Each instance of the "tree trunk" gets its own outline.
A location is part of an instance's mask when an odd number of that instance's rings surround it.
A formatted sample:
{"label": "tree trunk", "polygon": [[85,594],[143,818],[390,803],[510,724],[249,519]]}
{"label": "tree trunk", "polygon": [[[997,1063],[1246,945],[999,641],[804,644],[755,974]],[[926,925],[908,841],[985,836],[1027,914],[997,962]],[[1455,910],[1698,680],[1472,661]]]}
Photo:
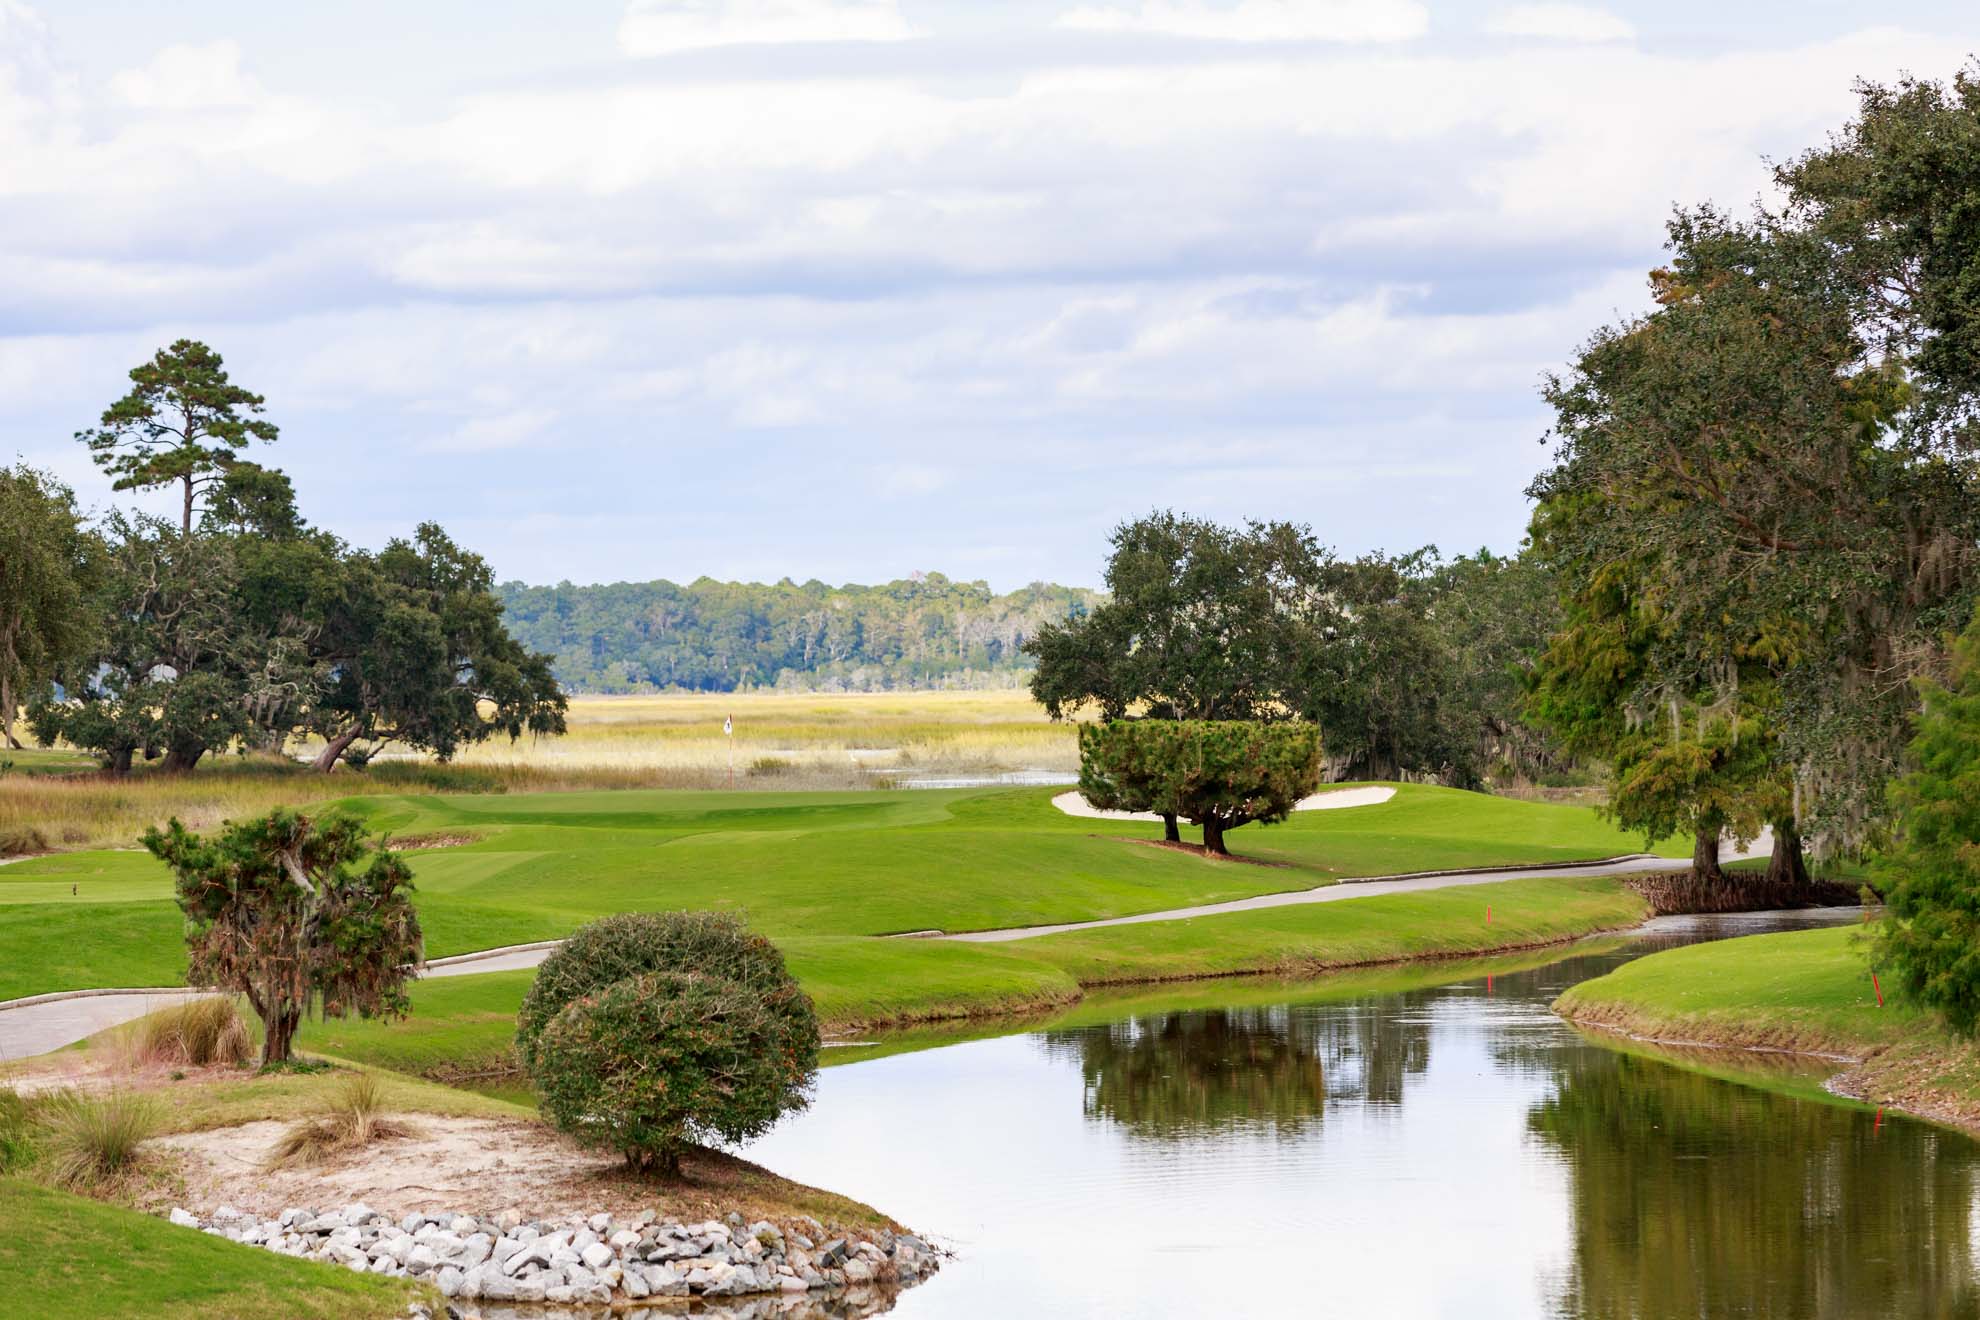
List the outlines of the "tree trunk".
{"label": "tree trunk", "polygon": [[0,734],[4,734],[5,744],[12,749],[22,749],[22,745],[16,736],[14,728],[17,711],[15,696],[9,679],[0,676]]}
{"label": "tree trunk", "polygon": [[136,748],[125,745],[105,753],[103,760],[106,772],[119,777],[130,775],[133,758]]}
{"label": "tree trunk", "polygon": [[1216,816],[1210,816],[1205,818],[1202,824],[1203,832],[1203,845],[1206,851],[1218,855],[1229,855],[1224,840],[1224,826]]}
{"label": "tree trunk", "polygon": [[1801,839],[1794,819],[1773,823],[1773,848],[1766,874],[1768,893],[1804,893],[1811,884]]}
{"label": "tree trunk", "polygon": [[295,1007],[286,1007],[266,1013],[263,1018],[265,1037],[261,1065],[263,1069],[288,1061],[291,1056],[293,1040],[300,1021],[300,1009]]}
{"label": "tree trunk", "polygon": [[1164,824],[1164,841],[1169,842],[1181,842],[1181,837],[1178,824],[1178,816],[1174,813],[1161,813]]}
{"label": "tree trunk", "polygon": [[190,538],[194,500],[194,485],[192,476],[188,474],[182,478],[183,490],[182,536]]}
{"label": "tree trunk", "polygon": [[333,770],[346,750],[361,734],[364,726],[362,722],[357,722],[330,740],[314,760],[313,767],[318,771],[327,774]]}
{"label": "tree trunk", "polygon": [[191,772],[207,750],[203,745],[188,743],[174,743],[168,749],[162,768],[165,773],[175,774]]}
{"label": "tree trunk", "polygon": [[1708,825],[1701,825],[1696,829],[1692,867],[1693,877],[1702,883],[1721,884],[1726,880],[1720,862],[1720,831],[1716,822]]}

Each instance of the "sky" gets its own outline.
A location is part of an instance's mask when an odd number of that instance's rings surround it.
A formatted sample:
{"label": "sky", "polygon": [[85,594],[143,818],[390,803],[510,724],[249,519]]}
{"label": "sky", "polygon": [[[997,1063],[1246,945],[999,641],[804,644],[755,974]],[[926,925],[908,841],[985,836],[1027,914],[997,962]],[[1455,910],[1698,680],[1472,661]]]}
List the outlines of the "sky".
{"label": "sky", "polygon": [[1769,189],[1769,165],[1818,144],[1850,115],[1856,78],[1949,77],[1980,48],[1969,5],[1948,0],[1621,0],[1601,5],[1418,0],[429,0],[417,4],[0,0],[0,455],[57,472],[95,510],[121,502],[71,437],[125,390],[128,370],[180,336],[208,341],[282,429],[278,445],[249,454],[291,472],[309,520],[370,547],[434,519],[506,577],[533,582],[686,579],[879,581],[924,569],[1008,589],[1035,580],[1097,584],[1110,527],[1155,508],[1303,522],[1339,551],[1518,549],[1549,420],[1537,388],[1597,327],[1640,313],[1673,203],[1749,207]]}

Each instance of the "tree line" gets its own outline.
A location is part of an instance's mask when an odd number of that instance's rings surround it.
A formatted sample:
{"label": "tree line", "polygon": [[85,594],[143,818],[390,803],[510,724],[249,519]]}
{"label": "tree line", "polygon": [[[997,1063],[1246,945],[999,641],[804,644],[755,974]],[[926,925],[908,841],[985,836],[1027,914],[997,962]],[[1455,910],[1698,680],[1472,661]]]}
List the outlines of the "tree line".
{"label": "tree line", "polygon": [[550,655],[554,674],[570,689],[583,692],[723,691],[772,686],[784,690],[867,691],[920,688],[1016,686],[1029,665],[1022,648],[1044,623],[1096,605],[1099,593],[1040,582],[1009,593],[994,593],[984,582],[954,582],[938,572],[880,584],[831,586],[816,580],[767,584],[723,582],[705,577],[684,585],[663,580],[590,585],[531,586],[511,580],[497,587],[510,629],[524,646]]}
{"label": "tree line", "polygon": [[488,566],[431,522],[373,553],[304,522],[287,475],[242,456],[247,445],[277,441],[262,398],[232,382],[217,352],[183,339],[132,370],[131,389],[77,437],[121,490],[173,489],[180,497],[177,519],[117,511],[92,524],[60,482],[23,464],[0,472],[0,733],[17,748],[16,713],[23,701],[36,739],[90,750],[110,773],[127,773],[139,757],[181,772],[230,747],[280,753],[299,735],[321,739],[317,768],[364,761],[389,743],[447,756],[488,736],[562,732],[566,702],[545,658],[510,635]]}

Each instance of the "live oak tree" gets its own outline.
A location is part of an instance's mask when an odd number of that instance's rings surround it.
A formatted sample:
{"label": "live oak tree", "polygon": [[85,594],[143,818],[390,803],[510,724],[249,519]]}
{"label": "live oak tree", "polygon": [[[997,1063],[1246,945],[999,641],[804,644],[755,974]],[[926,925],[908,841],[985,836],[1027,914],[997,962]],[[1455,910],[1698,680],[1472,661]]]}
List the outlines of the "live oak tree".
{"label": "live oak tree", "polygon": [[[1025,649],[1039,661],[1030,689],[1053,718],[1066,718],[1090,703],[1109,721],[1136,712],[1147,719],[1273,721],[1293,718],[1302,707],[1298,686],[1311,672],[1303,658],[1315,640],[1324,554],[1307,529],[1287,523],[1249,523],[1237,529],[1165,510],[1115,528],[1105,577],[1111,598],[1084,615],[1042,627]],[[1174,812],[1160,807],[1170,841],[1179,838]]]}
{"label": "live oak tree", "polygon": [[182,491],[181,536],[192,536],[197,497],[218,487],[241,461],[237,452],[251,442],[273,443],[278,433],[276,426],[260,416],[265,399],[231,382],[220,355],[201,342],[181,339],[129,372],[132,389],[103,412],[97,427],[77,433],[118,490],[146,490],[175,485]]}
{"label": "live oak tree", "polygon": [[1079,726],[1081,794],[1100,809],[1149,812],[1184,818],[1201,827],[1206,851],[1228,855],[1225,832],[1251,822],[1276,823],[1287,819],[1299,800],[1317,788],[1320,766],[1319,731],[1308,723],[1225,720],[1115,720]]}
{"label": "live oak tree", "polygon": [[316,648],[328,670],[328,681],[310,705],[306,723],[326,740],[315,766],[325,771],[360,747],[367,758],[390,741],[420,748],[447,759],[462,747],[498,735],[563,733],[567,700],[550,671],[548,657],[525,649],[507,633],[488,567],[480,557],[459,547],[436,524],[422,524],[411,540],[394,540],[378,555],[351,554],[322,592]]}
{"label": "live oak tree", "polygon": [[16,717],[24,701],[41,698],[58,676],[88,655],[99,629],[91,598],[102,563],[100,540],[84,527],[70,490],[46,474],[20,464],[0,471],[0,734],[8,747],[21,747],[15,731]]}
{"label": "live oak tree", "polygon": [[30,722],[44,744],[59,739],[98,754],[108,771],[126,773],[137,754],[162,757],[167,771],[189,771],[209,751],[229,744],[249,731],[251,695],[267,663],[279,656],[270,639],[257,635],[238,609],[238,560],[226,539],[184,536],[160,519],[117,516],[109,520],[102,571],[87,606],[100,622],[95,644],[60,675],[67,693],[61,702],[45,696],[30,707]]}
{"label": "live oak tree", "polygon": [[[1674,262],[1652,275],[1658,311],[1595,336],[1567,376],[1548,384],[1561,442],[1554,467],[1535,481],[1534,545],[1562,586],[1569,622],[1543,662],[1538,712],[1588,752],[1642,757],[1645,800],[1673,798],[1699,829],[1701,869],[1709,869],[1704,833],[1715,820],[1737,827],[1742,812],[1775,825],[1777,879],[1800,876],[1800,835],[1815,833],[1830,847],[1863,841],[1900,746],[1912,677],[1935,664],[1937,621],[1969,599],[1979,507],[1971,479],[1913,434],[1912,392],[1901,362],[1873,355],[1862,336],[1862,305],[1826,246],[1782,225],[1740,225],[1706,209],[1679,215],[1671,229]],[[1618,789],[1629,789],[1629,766],[1618,763]]]}
{"label": "live oak tree", "polygon": [[257,820],[229,823],[211,836],[194,835],[175,818],[164,831],[152,827],[143,837],[144,846],[174,871],[176,898],[186,918],[190,982],[240,993],[246,997],[264,1026],[263,1068],[288,1060],[298,1026],[311,1010],[324,1017],[399,1017],[409,1008],[406,987],[423,966],[423,945],[409,868],[397,854],[373,841],[360,821],[342,813],[314,816],[283,808]]}

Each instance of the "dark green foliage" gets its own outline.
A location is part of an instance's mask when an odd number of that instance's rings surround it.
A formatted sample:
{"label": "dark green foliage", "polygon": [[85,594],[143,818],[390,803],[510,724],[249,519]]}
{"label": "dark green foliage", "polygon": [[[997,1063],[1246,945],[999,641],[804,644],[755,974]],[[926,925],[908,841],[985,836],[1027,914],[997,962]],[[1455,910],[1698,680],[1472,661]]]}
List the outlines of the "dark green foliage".
{"label": "dark green foliage", "polygon": [[619,1151],[632,1167],[677,1174],[681,1152],[694,1142],[739,1142],[767,1131],[785,1111],[802,1107],[815,1065],[815,1033],[809,1048],[791,1039],[786,1024],[753,989],[721,977],[690,972],[652,972],[614,982],[564,1006],[536,1039],[534,1080],[544,1116],[586,1144]]}
{"label": "dark green foliage", "polygon": [[1080,791],[1092,805],[1109,810],[1148,811],[1183,818],[1203,827],[1205,848],[1224,854],[1224,831],[1255,821],[1269,824],[1285,820],[1299,800],[1319,785],[1319,730],[1303,722],[1272,724],[1254,721],[1164,720],[1115,720],[1079,725],[1081,760]]}
{"label": "dark green foliage", "polygon": [[173,868],[178,905],[185,914],[191,984],[215,986],[245,995],[265,1026],[264,1067],[285,1062],[298,1024],[312,1007],[323,1016],[403,1016],[408,1006],[406,988],[423,959],[420,925],[412,900],[412,873],[399,855],[373,842],[363,824],[341,812],[318,817],[284,809],[259,819],[227,824],[211,836],[194,835],[175,819],[165,831],[149,829],[142,840],[146,848]]}
{"label": "dark green foliage", "polygon": [[795,1057],[809,1070],[804,1041],[815,1054],[818,1030],[813,1007],[787,971],[782,953],[767,939],[751,932],[734,913],[702,912],[624,913],[589,923],[577,931],[542,963],[518,1014],[517,1049],[527,1071],[540,1072],[536,1051],[538,1037],[565,1006],[625,978],[658,972],[689,973],[734,982],[760,997],[781,1023]]}
{"label": "dark green foliage", "polygon": [[[203,345],[181,341],[132,374],[136,389],[105,412],[103,429],[81,434],[122,489],[182,482],[185,508],[177,527],[154,518],[113,515],[105,525],[107,548],[61,578],[75,614],[93,624],[78,643],[23,645],[18,665],[8,662],[8,555],[0,554],[0,703],[10,718],[19,682],[34,682],[30,717],[38,738],[92,750],[112,773],[127,772],[136,756],[164,757],[167,770],[190,770],[208,753],[233,748],[279,754],[297,731],[318,733],[327,743],[317,762],[326,771],[343,759],[362,762],[391,742],[449,757],[459,748],[495,736],[563,732],[565,701],[544,656],[527,650],[508,633],[487,565],[430,522],[372,555],[303,522],[287,475],[238,458],[233,451],[250,439],[273,440],[276,429],[258,418],[263,400],[229,384],[219,358]],[[195,492],[207,498],[204,516],[193,522]]]}
{"label": "dark green foliage", "polygon": [[1534,560],[1479,554],[1443,563],[1433,546],[1393,557],[1378,553],[1327,565],[1322,576],[1333,616],[1322,640],[1307,656],[1301,712],[1324,730],[1330,778],[1391,780],[1411,773],[1460,787],[1476,787],[1495,771],[1528,779],[1563,767],[1563,749],[1520,723],[1526,677],[1560,617],[1549,576]]}
{"label": "dark green foliage", "polygon": [[1955,1031],[1971,1036],[1980,1025],[1980,617],[1955,644],[1950,684],[1924,683],[1924,703],[1910,751],[1915,768],[1893,786],[1892,800],[1899,818],[1895,845],[1878,863],[1875,874],[1886,893],[1887,914],[1878,931],[1876,959],[1903,994],[1943,1015]]}
{"label": "dark green foliage", "polygon": [[309,599],[319,625],[311,642],[328,674],[309,706],[305,724],[326,739],[317,764],[326,771],[359,746],[367,759],[389,741],[431,751],[446,760],[461,747],[497,735],[562,734],[567,700],[550,671],[548,657],[531,651],[511,637],[485,561],[455,544],[437,524],[421,524],[412,540],[394,540],[376,556],[351,551],[337,563],[330,581]]}
{"label": "dark green foliage", "polygon": [[543,587],[508,581],[497,588],[508,629],[527,650],[547,653],[557,679],[574,690],[611,693],[676,689],[727,692],[742,687],[867,691],[900,688],[995,686],[1029,665],[1022,647],[1043,625],[1098,603],[1098,592],[1039,583],[1005,594],[933,573],[873,586],[781,582],[767,585],[698,580],[682,586],[667,581]]}
{"label": "dark green foliage", "polygon": [[239,460],[236,451],[253,441],[274,442],[278,428],[260,417],[264,398],[231,383],[219,354],[198,341],[179,340],[130,372],[133,389],[103,412],[98,428],[77,433],[98,465],[114,478],[115,489],[152,489],[177,483],[182,489],[181,535],[192,534],[197,494],[219,486]]}
{"label": "dark green foliage", "polygon": [[13,726],[22,701],[41,698],[55,679],[83,659],[93,647],[100,626],[91,599],[103,556],[100,540],[84,528],[71,491],[46,474],[22,465],[0,471],[0,737],[8,747],[20,747]]}
{"label": "dark green foliage", "polygon": [[1107,719],[1119,719],[1139,705],[1148,716],[1167,719],[1268,720],[1289,718],[1302,707],[1303,684],[1311,680],[1310,658],[1332,616],[1320,594],[1326,557],[1307,529],[1287,523],[1251,523],[1237,529],[1165,510],[1115,528],[1105,577],[1111,598],[1084,615],[1046,626],[1024,648],[1040,661],[1031,692],[1054,718],[1066,717],[1090,703]]}

